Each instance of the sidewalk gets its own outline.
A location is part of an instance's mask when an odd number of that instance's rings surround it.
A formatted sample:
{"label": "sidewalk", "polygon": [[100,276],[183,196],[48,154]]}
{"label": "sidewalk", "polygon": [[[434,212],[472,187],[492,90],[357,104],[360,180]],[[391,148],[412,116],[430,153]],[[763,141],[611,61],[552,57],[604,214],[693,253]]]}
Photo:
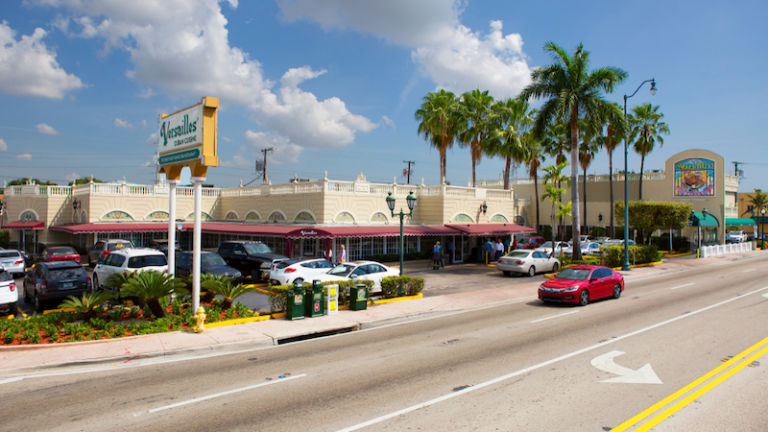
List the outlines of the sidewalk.
{"label": "sidewalk", "polygon": [[[256,346],[273,346],[283,340],[374,327],[390,323],[436,315],[469,310],[507,303],[534,300],[540,280],[500,287],[443,295],[429,296],[419,299],[375,305],[363,311],[340,310],[338,314],[292,321],[283,319],[276,319],[207,329],[202,334],[180,331],[104,340],[55,344],[0,346],[0,362],[5,370],[77,363],[102,362],[125,362],[143,358],[167,356],[182,351],[211,352],[236,346],[252,348]],[[697,267],[726,265],[734,260],[753,259],[765,256],[759,250],[746,253],[700,259],[670,259],[658,266],[636,268],[623,273],[628,288],[633,283],[647,278],[689,270]]]}

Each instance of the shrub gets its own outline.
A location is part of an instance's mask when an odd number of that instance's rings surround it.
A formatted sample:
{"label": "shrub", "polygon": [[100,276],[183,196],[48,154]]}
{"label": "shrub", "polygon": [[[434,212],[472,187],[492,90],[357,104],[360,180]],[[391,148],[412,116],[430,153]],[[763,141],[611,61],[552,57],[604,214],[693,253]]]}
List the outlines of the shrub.
{"label": "shrub", "polygon": [[92,293],[84,292],[80,298],[70,295],[58,306],[61,308],[72,308],[79,315],[86,319],[90,318],[95,315],[97,309],[102,308],[104,303],[108,300],[113,298],[115,296],[110,292],[96,292]]}
{"label": "shrub", "polygon": [[[662,254],[655,245],[629,245],[628,252],[630,264],[642,264],[660,261]],[[600,248],[604,251],[602,258],[602,265],[614,268],[623,266],[624,252],[623,245],[613,245]]]}
{"label": "shrub", "polygon": [[186,292],[183,281],[163,273],[156,271],[145,271],[137,273],[122,285],[121,293],[127,296],[134,296],[144,300],[154,316],[160,318],[165,316],[165,309],[160,305],[160,300],[173,294],[180,294]]}
{"label": "shrub", "polygon": [[247,293],[255,290],[255,287],[243,285],[244,284],[235,283],[233,278],[222,277],[218,278],[210,278],[205,281],[205,289],[223,297],[222,309],[227,310],[232,306],[234,300]]}
{"label": "shrub", "polygon": [[381,282],[382,292],[382,296],[385,298],[392,298],[405,295],[409,296],[417,294],[423,290],[424,282],[423,278],[404,275],[404,276],[384,277]]}

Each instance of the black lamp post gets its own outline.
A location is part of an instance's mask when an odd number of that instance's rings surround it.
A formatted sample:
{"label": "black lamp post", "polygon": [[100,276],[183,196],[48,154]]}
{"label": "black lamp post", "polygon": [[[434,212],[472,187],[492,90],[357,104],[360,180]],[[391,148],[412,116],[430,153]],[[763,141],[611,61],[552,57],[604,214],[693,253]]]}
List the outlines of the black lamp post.
{"label": "black lamp post", "polygon": [[762,250],[764,243],[764,241],[765,231],[763,226],[765,214],[766,214],[766,209],[762,208],[760,211],[761,216],[759,229],[758,230],[760,234],[759,244],[760,244]]}
{"label": "black lamp post", "polygon": [[484,201],[480,206],[480,211],[485,215],[487,211],[488,206],[486,201]]}
{"label": "black lamp post", "polygon": [[400,275],[404,275],[404,233],[403,229],[404,223],[404,216],[413,216],[413,209],[417,199],[413,194],[411,190],[406,198],[407,205],[409,209],[409,213],[405,214],[401,208],[399,213],[394,212],[396,198],[389,192],[386,198],[386,202],[390,210],[393,217],[399,214],[400,221],[400,271]]}
{"label": "black lamp post", "polygon": [[[651,86],[650,91],[652,95],[655,95],[657,90],[655,79],[651,77],[651,79],[643,81],[633,93],[629,96],[625,94],[623,97],[624,105],[624,118],[625,122],[624,145],[624,225],[624,259],[622,267],[622,271],[629,271],[630,267],[628,257],[628,228],[629,224],[628,219],[628,137],[627,112],[627,100],[635,95],[643,85],[650,82]],[[642,176],[643,172],[639,174]]]}

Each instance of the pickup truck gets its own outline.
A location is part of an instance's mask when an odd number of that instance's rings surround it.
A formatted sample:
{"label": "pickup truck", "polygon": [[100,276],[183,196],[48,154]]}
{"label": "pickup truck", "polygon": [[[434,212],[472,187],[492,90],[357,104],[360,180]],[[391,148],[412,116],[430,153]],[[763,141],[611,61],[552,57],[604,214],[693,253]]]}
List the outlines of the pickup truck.
{"label": "pickup truck", "polygon": [[728,234],[735,242],[743,242],[747,241],[747,233],[746,233],[742,231],[729,231]]}
{"label": "pickup truck", "polygon": [[249,277],[253,282],[265,280],[268,280],[270,271],[274,262],[275,262],[289,259],[282,255],[276,254],[264,243],[256,241],[240,241],[227,241],[223,242],[219,245],[218,252],[228,265],[240,271],[243,277]]}

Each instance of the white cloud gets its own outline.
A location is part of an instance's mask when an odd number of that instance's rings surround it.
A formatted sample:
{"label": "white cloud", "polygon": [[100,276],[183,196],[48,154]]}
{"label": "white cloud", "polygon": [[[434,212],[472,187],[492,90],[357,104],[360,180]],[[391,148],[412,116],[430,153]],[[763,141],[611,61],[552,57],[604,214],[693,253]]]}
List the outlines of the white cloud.
{"label": "white cloud", "polygon": [[146,88],[142,90],[141,90],[139,94],[138,95],[139,97],[145,99],[153,97],[157,94],[156,93],[152,88]]}
{"label": "white cloud", "polygon": [[459,23],[464,2],[456,0],[391,0],[384,2],[350,2],[346,0],[278,0],[278,4],[285,18],[289,20],[307,19],[318,23],[325,28],[351,29],[363,33],[372,34],[392,43],[413,49],[410,56],[423,72],[439,87],[462,93],[476,88],[487,89],[496,97],[507,97],[516,96],[520,90],[530,83],[530,70],[522,49],[522,37],[518,34],[503,34],[501,20],[490,21],[490,31],[486,34],[475,32]]}
{"label": "white cloud", "polygon": [[44,123],[41,123],[36,125],[36,130],[40,133],[48,135],[57,135],[60,133],[59,132],[49,125]]}
{"label": "white cloud", "polygon": [[19,154],[16,156],[16,160],[22,161],[28,161],[32,159],[32,155],[28,153],[22,153],[24,154]]}
{"label": "white cloud", "polygon": [[147,138],[145,142],[145,144],[151,147],[157,147],[158,145],[158,133],[156,132],[152,132]]}
{"label": "white cloud", "polygon": [[115,118],[114,121],[114,126],[118,128],[130,129],[134,127],[132,124],[127,121],[123,120],[119,118]]}
{"label": "white cloud", "polygon": [[47,32],[40,28],[36,28],[31,35],[24,35],[17,41],[15,32],[5,21],[1,21],[0,26],[0,91],[11,95],[32,96],[60,99],[69,91],[81,88],[83,84],[79,78],[66,72],[56,61],[56,53],[48,49],[42,41]]}
{"label": "white cloud", "polygon": [[7,151],[8,147],[6,142],[2,139],[0,137],[0,151],[4,152]]}
{"label": "white cloud", "polygon": [[302,148],[296,144],[292,144],[286,137],[279,136],[267,133],[248,130],[245,133],[245,138],[247,143],[246,147],[250,150],[254,158],[263,156],[260,150],[266,148],[273,148],[272,152],[268,153],[268,164],[273,163],[279,165],[286,163],[291,163],[297,161]]}
{"label": "white cloud", "polygon": [[[148,87],[138,95],[147,97],[158,91],[190,101],[198,99],[202,94],[219,96],[223,103],[245,106],[253,111],[256,122],[275,136],[289,140],[291,144],[300,147],[340,147],[353,142],[358,132],[368,132],[377,126],[365,117],[350,112],[343,101],[336,97],[320,100],[313,94],[298,88],[303,81],[316,78],[326,72],[306,66],[289,69],[283,76],[279,85],[263,76],[261,64],[239,48],[231,46],[228,38],[227,21],[220,9],[220,0],[166,0],[162,2],[143,0],[106,2],[97,0],[31,0],[38,4],[63,8],[73,15],[67,28],[86,38],[100,38],[104,40],[104,50],[126,50],[129,54],[133,69],[126,72],[126,76]],[[229,7],[236,8],[238,1],[228,0]],[[195,63],[196,67],[179,67]],[[171,20],[168,12],[173,11]]]}

